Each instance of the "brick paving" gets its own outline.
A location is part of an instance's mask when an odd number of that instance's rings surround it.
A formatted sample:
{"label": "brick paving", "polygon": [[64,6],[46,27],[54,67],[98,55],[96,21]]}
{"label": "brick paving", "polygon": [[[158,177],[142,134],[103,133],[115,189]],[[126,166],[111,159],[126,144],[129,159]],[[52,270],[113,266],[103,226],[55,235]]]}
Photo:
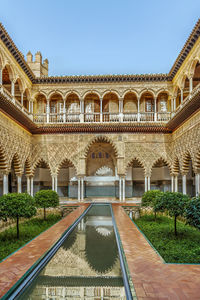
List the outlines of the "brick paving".
{"label": "brick paving", "polygon": [[56,242],[67,228],[81,215],[88,206],[88,204],[79,204],[80,206],[56,224],[39,236],[1,263],[0,264],[0,298],[17,282],[36,261]]}
{"label": "brick paving", "polygon": [[183,265],[165,264],[160,257],[149,244],[144,237],[126,214],[123,208],[117,204],[112,204],[114,214],[118,229],[121,239],[132,279],[136,292],[138,300],[156,300],[154,299],[163,300],[200,300],[200,265]]}

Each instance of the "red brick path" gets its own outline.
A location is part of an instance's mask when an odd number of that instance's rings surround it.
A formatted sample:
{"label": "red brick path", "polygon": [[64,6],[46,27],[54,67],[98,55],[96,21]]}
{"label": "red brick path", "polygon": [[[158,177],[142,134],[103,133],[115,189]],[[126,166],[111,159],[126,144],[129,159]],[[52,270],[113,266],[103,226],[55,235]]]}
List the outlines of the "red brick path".
{"label": "red brick path", "polygon": [[157,299],[162,300],[200,300],[200,265],[179,265],[165,264],[149,244],[144,237],[126,214],[123,208],[117,204],[112,205],[118,229],[120,235],[127,261],[134,286],[137,294],[138,300],[153,300]]}
{"label": "red brick path", "polygon": [[18,251],[11,256],[0,264],[0,297],[2,297],[25,273],[52,245],[56,242],[67,228],[82,214],[89,204],[83,204],[56,224]]}

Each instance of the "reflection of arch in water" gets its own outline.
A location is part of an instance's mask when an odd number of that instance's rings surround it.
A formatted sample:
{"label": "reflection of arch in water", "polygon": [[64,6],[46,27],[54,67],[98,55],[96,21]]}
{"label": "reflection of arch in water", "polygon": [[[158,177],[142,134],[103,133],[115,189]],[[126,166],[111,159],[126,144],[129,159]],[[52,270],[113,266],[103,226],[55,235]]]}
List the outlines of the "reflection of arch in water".
{"label": "reflection of arch in water", "polygon": [[115,241],[115,235],[113,229],[110,227],[104,226],[104,228],[108,230],[110,232],[108,235],[104,235],[98,232],[97,228],[92,226],[87,226],[86,235],[86,249],[85,256],[86,254],[86,259],[91,268],[97,272],[98,273],[106,273],[110,270],[112,269],[115,264],[118,257],[118,252],[117,245]]}

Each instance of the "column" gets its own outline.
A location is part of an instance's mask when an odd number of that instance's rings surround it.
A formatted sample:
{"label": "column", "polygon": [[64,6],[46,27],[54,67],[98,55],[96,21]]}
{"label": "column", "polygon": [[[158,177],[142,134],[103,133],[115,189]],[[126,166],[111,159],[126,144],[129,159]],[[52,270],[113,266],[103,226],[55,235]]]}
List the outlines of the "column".
{"label": "column", "polygon": [[8,174],[3,174],[3,194],[7,194],[8,192]]}
{"label": "column", "polygon": [[2,80],[3,82],[2,77],[2,69],[0,69],[0,85],[4,84],[3,83]]}
{"label": "column", "polygon": [[103,116],[102,105],[102,101],[104,100],[100,99],[100,122],[103,122]]}
{"label": "column", "polygon": [[23,107],[23,91],[21,94],[21,104]]}
{"label": "column", "polygon": [[121,203],[122,197],[122,191],[121,186],[122,188],[121,182],[122,184],[121,176],[119,176],[119,200]]}
{"label": "column", "polygon": [[174,176],[172,174],[171,179],[171,192],[174,192]]}
{"label": "column", "polygon": [[81,199],[81,190],[80,177],[78,177],[78,199],[79,203]]}
{"label": "column", "polygon": [[55,176],[54,179],[54,191],[57,192],[57,176]]}
{"label": "column", "polygon": [[176,98],[174,98],[174,105],[173,109],[175,112],[176,108]]}
{"label": "column", "polygon": [[55,189],[55,185],[54,176],[52,176],[52,188],[53,192]]}
{"label": "column", "polygon": [[123,189],[122,198],[123,202],[125,202],[125,177],[123,177],[122,180],[123,185]]}
{"label": "column", "polygon": [[148,190],[147,176],[145,176],[145,192],[149,191]]}
{"label": "column", "polygon": [[154,102],[154,121],[157,121],[157,100],[155,97]]}
{"label": "column", "polygon": [[151,188],[150,187],[150,176],[147,177],[148,185],[148,192]]}
{"label": "column", "polygon": [[137,117],[139,123],[140,121],[140,98],[138,98],[138,119]]}
{"label": "column", "polygon": [[187,193],[186,188],[186,184],[187,180],[186,175],[182,175],[182,190],[183,194],[186,194]]}
{"label": "column", "polygon": [[178,176],[176,176],[178,175],[174,176],[174,192],[178,192]]}
{"label": "column", "polygon": [[49,123],[49,115],[50,109],[49,104],[49,100],[47,100],[47,104],[46,115],[47,123]]}
{"label": "column", "polygon": [[63,121],[65,124],[66,120],[66,102],[64,99],[63,108]]}
{"label": "column", "polygon": [[119,121],[122,122],[123,122],[123,98],[120,98],[119,101]]}
{"label": "column", "polygon": [[21,181],[22,177],[21,176],[17,176],[17,192],[20,193],[22,192],[22,186]]}
{"label": "column", "polygon": [[190,77],[189,82],[189,93],[191,93],[193,89],[193,77]]}
{"label": "column", "polygon": [[30,177],[27,177],[27,193],[30,194],[31,194],[30,183]]}
{"label": "column", "polygon": [[30,193],[33,198],[34,192],[34,188],[33,181],[33,177],[31,177],[30,180]]}
{"label": "column", "polygon": [[175,111],[174,110],[174,100],[175,99],[171,98],[171,112]]}
{"label": "column", "polygon": [[14,98],[15,94],[15,85],[14,81],[11,81],[11,94]]}
{"label": "column", "polygon": [[183,101],[183,89],[181,89],[181,104]]}
{"label": "column", "polygon": [[195,195],[198,196],[200,195],[200,174],[195,174]]}
{"label": "column", "polygon": [[81,201],[84,201],[84,177],[81,177]]}
{"label": "column", "polygon": [[84,100],[82,99],[80,99],[80,122],[83,123],[84,121]]}

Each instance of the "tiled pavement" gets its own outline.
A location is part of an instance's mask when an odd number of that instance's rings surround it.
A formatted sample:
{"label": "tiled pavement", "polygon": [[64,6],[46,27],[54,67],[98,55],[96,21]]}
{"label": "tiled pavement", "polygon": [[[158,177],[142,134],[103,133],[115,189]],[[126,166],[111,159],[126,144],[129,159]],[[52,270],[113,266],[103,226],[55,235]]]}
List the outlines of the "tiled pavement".
{"label": "tiled pavement", "polygon": [[116,222],[123,246],[132,279],[136,292],[138,300],[153,300],[157,299],[162,300],[200,300],[200,265],[183,265],[165,264],[156,252],[152,248],[137,228],[126,214],[123,208],[117,204],[112,204]]}
{"label": "tiled pavement", "polygon": [[0,297],[2,297],[21,277],[52,245],[56,242],[67,228],[81,215],[88,206],[88,204],[82,204],[75,210],[60,221],[52,227],[36,238],[29,243],[0,264]]}

